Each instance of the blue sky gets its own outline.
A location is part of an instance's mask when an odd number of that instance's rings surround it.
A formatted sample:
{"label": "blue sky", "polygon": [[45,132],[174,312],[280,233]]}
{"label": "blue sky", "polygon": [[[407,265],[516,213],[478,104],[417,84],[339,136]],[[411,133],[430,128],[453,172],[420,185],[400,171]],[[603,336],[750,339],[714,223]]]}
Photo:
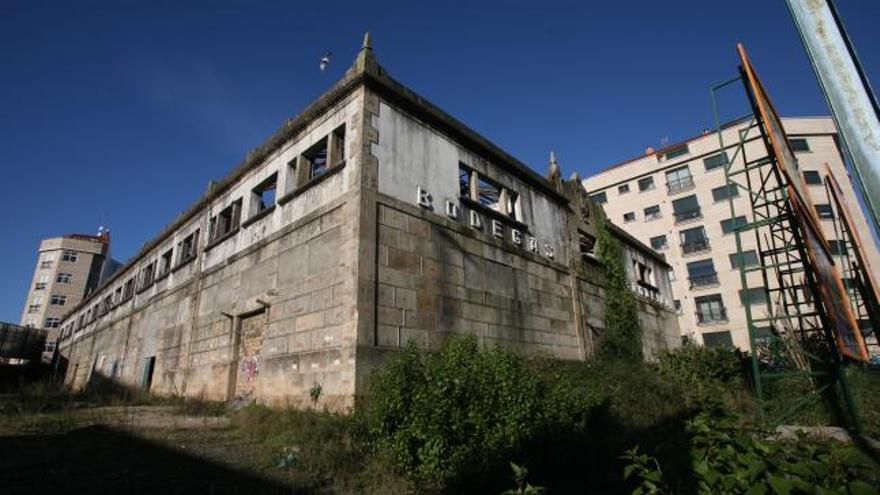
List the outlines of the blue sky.
{"label": "blue sky", "polygon": [[[551,148],[557,152],[566,175],[577,169],[582,175],[642,152],[646,146],[686,138],[712,124],[707,87],[736,74],[735,42],[744,42],[783,115],[820,115],[828,112],[783,0],[673,1],[562,2],[305,2],[35,1],[1,0],[0,5],[0,166],[3,172],[0,261],[0,320],[18,322],[41,238],[74,232],[95,232],[100,224],[111,227],[113,256],[125,260],[203,192],[209,180],[222,178],[243,156],[335,81],[353,60],[365,30],[370,30],[378,60],[392,75],[542,173]],[[871,81],[880,82],[880,1],[838,0],[838,5]],[[318,58],[329,50],[335,53],[329,71],[318,71]],[[727,116],[742,113],[730,104]]]}

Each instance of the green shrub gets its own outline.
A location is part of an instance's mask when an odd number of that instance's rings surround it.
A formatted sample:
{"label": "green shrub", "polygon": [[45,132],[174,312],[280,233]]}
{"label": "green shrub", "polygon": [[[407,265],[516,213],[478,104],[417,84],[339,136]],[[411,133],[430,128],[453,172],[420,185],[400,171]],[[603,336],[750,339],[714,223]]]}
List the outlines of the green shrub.
{"label": "green shrub", "polygon": [[370,397],[360,410],[364,429],[373,450],[388,455],[397,468],[425,488],[443,489],[477,479],[488,473],[497,474],[507,467],[508,460],[521,458],[543,436],[582,428],[595,401],[560,373],[556,380],[545,380],[531,369],[526,360],[500,348],[480,350],[474,336],[450,338],[439,352],[422,354],[412,345],[374,375],[370,387]]}
{"label": "green shrub", "polygon": [[738,349],[716,348],[709,348],[701,346],[686,345],[660,354],[656,363],[657,371],[662,379],[679,385],[684,394],[689,406],[701,409],[719,409],[728,404],[733,395],[746,392],[745,388],[748,374],[747,357]]}
{"label": "green shrub", "polygon": [[768,494],[784,495],[798,493],[835,494],[851,494],[855,495],[877,493],[880,483],[876,464],[853,449],[829,442],[816,442],[801,438],[795,441],[769,440],[770,434],[765,431],[747,429],[732,416],[716,417],[702,413],[688,423],[687,433],[690,446],[684,470],[679,469],[679,476],[670,476],[660,468],[665,463],[645,454],[639,454],[637,448],[627,451],[622,457],[630,463],[624,469],[624,478],[637,478],[639,483],[633,493]]}

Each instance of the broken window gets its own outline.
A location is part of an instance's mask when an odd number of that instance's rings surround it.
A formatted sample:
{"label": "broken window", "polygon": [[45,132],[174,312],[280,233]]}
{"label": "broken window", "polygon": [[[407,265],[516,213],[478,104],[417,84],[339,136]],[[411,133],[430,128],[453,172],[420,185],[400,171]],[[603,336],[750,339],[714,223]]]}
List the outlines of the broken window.
{"label": "broken window", "polygon": [[326,136],[313,146],[302,155],[306,161],[308,168],[308,178],[311,179],[321,175],[328,170],[328,139]]}
{"label": "broken window", "polygon": [[519,219],[517,211],[519,207],[517,193],[482,175],[460,163],[459,170],[459,183],[461,196],[478,203],[482,206],[515,220]]}
{"label": "broken window", "polygon": [[155,269],[156,261],[150,263],[143,268],[141,272],[141,288],[144,288],[148,286],[153,283],[155,275]]}
{"label": "broken window", "polygon": [[62,257],[62,261],[70,262],[73,263],[77,262],[78,258],[78,254],[76,251],[72,251],[66,250],[65,252],[64,250]]}
{"label": "broken window", "polygon": [[72,274],[68,273],[58,273],[56,277],[56,281],[57,283],[66,284],[70,284],[72,280]]}
{"label": "broken window", "polygon": [[134,278],[131,278],[125,282],[123,286],[122,297],[123,300],[126,300],[132,297],[134,288]]}
{"label": "broken window", "polygon": [[275,205],[277,182],[278,173],[276,172],[252,189],[251,214],[255,215]]}
{"label": "broken window", "polygon": [[172,267],[173,257],[173,247],[162,254],[160,258],[160,264],[159,271],[157,276],[161,277],[170,273]]}
{"label": "broken window", "polygon": [[199,231],[198,229],[186,237],[178,245],[178,251],[179,255],[178,265],[181,265],[194,258],[197,256],[198,241],[199,235]]}
{"label": "broken window", "polygon": [[596,239],[595,237],[578,228],[579,249],[581,256],[593,256],[595,253],[595,249]]}
{"label": "broken window", "polygon": [[213,241],[220,239],[236,230],[239,226],[241,203],[241,198],[225,208],[217,215],[210,220],[210,239]]}

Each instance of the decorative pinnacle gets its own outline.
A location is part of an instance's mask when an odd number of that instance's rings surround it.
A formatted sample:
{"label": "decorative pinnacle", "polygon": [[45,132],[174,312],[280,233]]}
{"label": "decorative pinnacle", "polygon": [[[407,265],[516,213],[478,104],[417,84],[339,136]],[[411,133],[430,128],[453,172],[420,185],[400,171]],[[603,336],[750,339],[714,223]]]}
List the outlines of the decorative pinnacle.
{"label": "decorative pinnacle", "polygon": [[556,156],[554,151],[552,149],[550,152],[550,156],[549,161],[550,165],[557,165],[558,167]]}
{"label": "decorative pinnacle", "polygon": [[363,40],[362,49],[372,50],[370,35],[369,31],[366,31]]}

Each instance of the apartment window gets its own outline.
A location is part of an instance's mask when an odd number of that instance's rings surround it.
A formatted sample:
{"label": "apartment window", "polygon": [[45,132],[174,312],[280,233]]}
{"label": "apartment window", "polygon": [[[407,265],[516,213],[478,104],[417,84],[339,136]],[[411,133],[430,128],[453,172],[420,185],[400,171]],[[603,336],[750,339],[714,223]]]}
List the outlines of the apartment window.
{"label": "apartment window", "polygon": [[591,198],[594,202],[598,204],[602,204],[607,203],[607,196],[606,192],[602,192],[591,195]]}
{"label": "apartment window", "polygon": [[696,195],[691,195],[686,197],[677,199],[672,202],[673,210],[673,214],[675,219],[675,223],[679,223],[701,217],[701,210]]}
{"label": "apartment window", "polygon": [[717,187],[712,189],[712,195],[715,202],[718,202],[726,200],[730,198],[739,196],[739,190],[737,186],[733,184],[728,184],[728,185]]}
{"label": "apartment window", "polygon": [[182,264],[196,257],[197,253],[199,234],[199,228],[182,240],[178,245],[178,264]]}
{"label": "apartment window", "polygon": [[46,318],[44,327],[47,328],[57,328],[60,324],[61,321],[60,318]]}
{"label": "apartment window", "polygon": [[328,139],[325,137],[302,155],[306,162],[308,169],[308,178],[311,179],[319,176],[328,170]]}
{"label": "apartment window", "polygon": [[33,313],[38,312],[42,304],[43,297],[41,296],[35,296],[32,301],[28,308],[28,313]]}
{"label": "apartment window", "polygon": [[672,149],[666,152],[664,156],[666,160],[669,160],[683,156],[689,153],[689,149],[688,145],[683,145]]}
{"label": "apartment window", "polygon": [[757,253],[755,250],[749,250],[742,253],[742,263],[740,263],[740,257],[737,253],[733,253],[729,255],[730,264],[732,269],[736,269],[740,267],[749,267],[758,265],[759,261]]}
{"label": "apartment window", "polygon": [[674,301],[673,299],[673,306],[676,313],[677,314],[682,314],[682,307],[681,302],[679,299],[675,299]]}
{"label": "apartment window", "polygon": [[144,288],[148,286],[153,283],[155,276],[155,271],[156,261],[150,263],[143,268],[141,272],[141,288]]}
{"label": "apartment window", "polygon": [[667,188],[669,194],[673,194],[691,189],[695,186],[688,166],[684,166],[666,172]]}
{"label": "apartment window", "polygon": [[67,262],[75,263],[78,259],[78,252],[74,251],[65,250],[62,255],[62,256],[61,260]]}
{"label": "apartment window", "polygon": [[733,343],[730,331],[720,331],[718,332],[710,332],[702,334],[704,346],[711,348],[733,348]]}
{"label": "apartment window", "polygon": [[648,190],[654,189],[655,185],[653,176],[648,176],[650,177],[645,177],[638,180],[638,186],[640,193]]}
{"label": "apartment window", "polygon": [[661,218],[661,211],[659,205],[653,205],[648,207],[643,210],[645,221],[649,221],[654,220]]}
{"label": "apartment window", "polygon": [[720,294],[711,294],[713,295],[699,296],[694,299],[697,310],[696,313],[698,323],[704,324],[727,321],[726,309],[725,309],[722,298]]}
{"label": "apartment window", "polygon": [[67,300],[67,296],[65,295],[52,295],[50,299],[50,305],[64,306],[65,305]]}
{"label": "apartment window", "polygon": [[266,210],[275,205],[277,185],[277,180],[278,174],[276,172],[252,189],[251,200],[251,214],[256,215]]}
{"label": "apartment window", "polygon": [[816,204],[815,206],[817,214],[818,214],[819,218],[824,219],[834,219],[834,213],[830,204]]}
{"label": "apartment window", "polygon": [[653,250],[659,251],[666,250],[668,247],[667,237],[664,235],[661,235],[650,238],[650,244]]}
{"label": "apartment window", "polygon": [[737,217],[724,220],[720,222],[721,227],[724,234],[729,234],[747,225],[748,222],[745,216],[737,216]]}
{"label": "apartment window", "polygon": [[578,229],[579,246],[580,254],[583,256],[590,256],[594,255],[594,251],[596,242],[596,238],[582,230]]}
{"label": "apartment window", "polygon": [[746,289],[739,291],[740,298],[742,303],[751,305],[764,304],[767,302],[767,294],[764,287],[757,287]]}
{"label": "apartment window", "polygon": [[518,194],[511,190],[461,164],[460,163],[459,174],[460,192],[462,196],[478,203],[482,206],[495,211],[514,220],[518,219],[517,211],[518,207]]}
{"label": "apartment window", "polygon": [[715,268],[712,259],[706,259],[687,263],[687,267],[689,279],[689,285],[691,289],[713,286],[717,286],[719,282]]}
{"label": "apartment window", "polygon": [[809,185],[822,185],[822,179],[820,173],[817,171],[804,171],[803,175],[805,183]]}
{"label": "apartment window", "polygon": [[241,203],[241,198],[225,208],[217,215],[211,218],[209,223],[210,227],[210,233],[209,237],[211,241],[221,239],[235,231],[239,226]]}
{"label": "apartment window", "polygon": [[48,275],[44,274],[41,274],[38,281],[35,285],[35,290],[43,290],[47,287],[48,281]]}
{"label": "apartment window", "polygon": [[847,245],[846,241],[838,240],[829,240],[830,250],[833,255],[841,256],[847,254]]}
{"label": "apartment window", "polygon": [[703,160],[704,166],[706,171],[710,171],[726,165],[729,163],[727,154],[723,152],[708,157]]}
{"label": "apartment window", "polygon": [[627,223],[635,221],[636,217],[634,212],[628,212],[623,215],[623,219],[625,223]]}
{"label": "apartment window", "polygon": [[703,226],[692,228],[680,232],[680,241],[683,254],[688,254],[706,251],[709,250],[709,241]]}
{"label": "apartment window", "polygon": [[53,262],[54,261],[50,259],[48,260],[44,260],[40,262],[40,268],[43,269],[47,269],[52,267]]}
{"label": "apartment window", "polygon": [[793,151],[798,152],[805,152],[810,151],[809,144],[805,138],[791,138],[789,141],[791,145]]}
{"label": "apartment window", "polygon": [[629,184],[626,184],[618,186],[618,194],[626,194],[630,192],[630,188]]}
{"label": "apartment window", "polygon": [[170,248],[162,254],[159,260],[159,270],[156,277],[161,277],[170,273],[172,267],[173,259],[173,248]]}

